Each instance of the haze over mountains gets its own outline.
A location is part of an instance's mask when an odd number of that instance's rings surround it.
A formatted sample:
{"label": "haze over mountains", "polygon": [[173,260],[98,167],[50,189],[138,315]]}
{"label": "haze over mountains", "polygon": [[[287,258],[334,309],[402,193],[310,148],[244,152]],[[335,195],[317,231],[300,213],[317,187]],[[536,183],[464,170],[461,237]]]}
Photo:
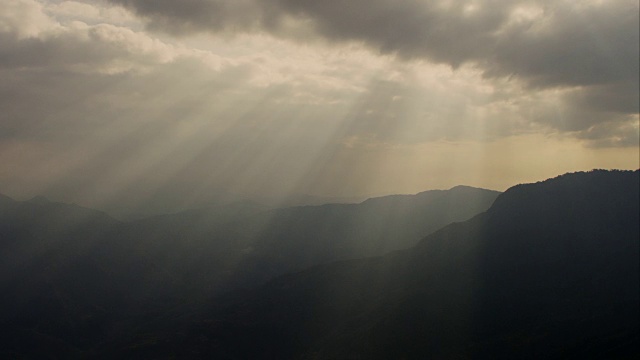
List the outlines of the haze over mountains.
{"label": "haze over mountains", "polygon": [[580,356],[619,357],[638,355],[638,320],[639,184],[638,171],[596,171],[565,175],[539,183],[514,186],[503,194],[465,187],[367,200],[359,204],[314,206],[269,210],[247,203],[221,208],[211,208],[123,223],[95,211],[39,199],[23,202],[0,197],[1,287],[3,294],[0,318],[3,337],[11,344],[1,354],[8,357],[149,358],[311,358],[528,358]]}
{"label": "haze over mountains", "polygon": [[249,196],[230,193],[220,192],[201,197],[196,201],[184,202],[183,194],[179,193],[163,193],[154,195],[153,199],[138,202],[125,199],[114,199],[96,208],[104,211],[115,218],[124,221],[133,221],[160,215],[171,214],[197,209],[211,208],[218,209],[230,206],[236,206],[240,203],[252,203],[265,209],[270,209],[299,206],[309,206],[329,204],[352,204],[364,201],[368,197],[332,197],[301,194],[292,194],[285,196]]}
{"label": "haze over mountains", "polygon": [[[98,339],[111,331],[102,327],[111,324],[110,318],[118,319],[152,309],[165,309],[171,304],[197,301],[232,289],[258,285],[277,275],[334,260],[364,257],[414,245],[421,237],[451,222],[464,220],[488,208],[499,192],[465,187],[457,187],[446,191],[429,191],[415,195],[405,195],[371,199],[359,204],[333,204],[277,209],[246,202],[163,215],[126,223],[115,220],[104,213],[73,205],[51,202],[41,196],[22,203],[3,196],[0,200],[1,275],[0,284],[4,292],[11,295],[2,301],[2,320],[26,331],[44,327],[43,333],[60,339],[71,348],[84,346],[77,339],[94,334]],[[78,335],[77,328],[83,329],[83,335]]]}
{"label": "haze over mountains", "polygon": [[170,353],[192,357],[332,359],[446,358],[634,358],[638,354],[639,336],[639,172],[596,172],[563,175],[541,183],[515,186],[500,196],[489,210],[466,222],[450,225],[425,238],[414,248],[380,257],[322,265],[302,272],[281,277],[261,288],[187,319],[188,324],[166,335],[160,331],[145,334],[136,340],[156,336],[156,343],[128,349],[128,354],[156,355]]}
{"label": "haze over mountains", "polygon": [[[640,358],[638,332],[638,175],[640,140],[640,0],[597,1],[553,0],[348,0],[0,0],[0,194],[0,225],[0,359],[192,358],[215,359],[413,359]],[[365,200],[379,194],[410,194],[429,189],[451,189]]]}

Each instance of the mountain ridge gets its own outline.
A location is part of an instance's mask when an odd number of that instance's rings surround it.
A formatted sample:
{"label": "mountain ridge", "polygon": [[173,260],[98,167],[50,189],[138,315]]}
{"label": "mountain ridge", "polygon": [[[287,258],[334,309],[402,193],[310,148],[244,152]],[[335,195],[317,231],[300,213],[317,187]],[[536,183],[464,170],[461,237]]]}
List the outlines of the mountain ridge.
{"label": "mountain ridge", "polygon": [[[77,248],[84,238],[75,233],[62,249],[39,259],[9,288],[0,280],[3,292],[12,294],[16,299],[4,299],[1,308],[14,310],[0,315],[0,332],[12,345],[0,354],[27,357],[43,357],[47,349],[64,357],[93,358],[256,358],[301,359],[474,358],[509,359],[585,357],[596,353],[600,358],[638,355],[638,296],[639,188],[638,171],[565,174],[536,184],[517,185],[500,196],[487,211],[440,228],[418,241],[416,245],[381,256],[333,261],[310,261],[302,256],[293,264],[281,263],[301,249],[277,236],[252,243],[208,236],[206,230],[182,247],[182,241],[192,235],[163,218],[153,220],[136,232],[128,232],[136,223],[121,223],[116,231],[109,227],[91,229],[98,237],[89,242],[97,247]],[[311,254],[333,248],[318,248],[313,238],[300,237],[304,229],[293,226],[301,213],[314,224],[328,223],[353,206],[280,209],[258,220],[257,228],[278,234],[280,229],[292,230],[293,239],[304,239]],[[238,269],[236,281],[254,285],[221,293],[194,293],[190,288],[224,283],[224,269]],[[250,280],[256,274],[272,274],[272,279]],[[177,236],[162,237],[173,227]],[[375,219],[391,220],[388,212]],[[279,277],[277,269],[292,269]],[[234,263],[233,255],[245,260]],[[271,229],[261,227],[263,219]],[[339,227],[326,231],[333,235]],[[211,256],[214,249],[222,256]]]}
{"label": "mountain ridge", "polygon": [[0,207],[0,291],[11,296],[0,299],[0,334],[15,345],[0,354],[12,357],[29,354],[33,357],[49,356],[42,351],[55,342],[60,354],[82,354],[109,340],[135,335],[135,329],[149,321],[158,322],[151,313],[166,318],[177,308],[198,309],[212,296],[221,296],[234,290],[238,291],[262,284],[277,275],[334,260],[364,256],[361,240],[366,240],[367,236],[355,238],[353,233],[369,228],[368,224],[406,231],[404,235],[394,230],[383,233],[374,230],[381,244],[395,248],[418,240],[422,232],[453,219],[470,216],[489,207],[497,194],[478,190],[455,200],[467,206],[459,212],[439,211],[448,201],[446,196],[441,196],[441,203],[417,202],[402,205],[403,212],[419,220],[407,222],[402,216],[393,216],[394,206],[371,207],[367,205],[334,205],[268,210],[248,204],[226,207],[198,209],[128,222],[120,222],[102,213],[77,206],[46,201],[7,201],[7,206]]}
{"label": "mountain ridge", "polygon": [[[182,355],[181,349],[188,349],[195,354],[236,358],[369,358],[374,359],[399,358],[560,358],[589,356],[634,358],[638,351],[638,227],[638,176],[636,172],[575,173],[556,180],[518,187],[506,195],[501,204],[465,222],[449,225],[425,238],[415,248],[397,251],[386,256],[327,264],[277,278],[260,288],[193,320],[185,336],[175,338],[182,348],[163,348]],[[515,204],[523,199],[535,199],[551,207],[527,207],[520,203],[523,213],[534,213],[556,221],[543,224],[514,212]],[[555,191],[565,186],[567,181],[579,189],[559,199]],[[150,347],[137,354],[159,354]],[[613,189],[600,186],[604,177],[604,184],[617,184]],[[573,209],[567,198],[582,206]],[[589,227],[589,231],[580,231],[582,222]],[[520,197],[522,190],[529,196]]]}

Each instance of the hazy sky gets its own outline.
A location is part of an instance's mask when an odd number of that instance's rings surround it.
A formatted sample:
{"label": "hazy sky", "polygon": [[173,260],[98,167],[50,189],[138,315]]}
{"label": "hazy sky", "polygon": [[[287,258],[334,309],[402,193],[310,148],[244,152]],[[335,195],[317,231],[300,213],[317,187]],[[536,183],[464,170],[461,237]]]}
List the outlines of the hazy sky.
{"label": "hazy sky", "polygon": [[639,168],[639,4],[637,0],[529,0],[430,0],[134,0],[68,1],[1,0],[0,9],[0,192],[20,199],[39,194],[92,207],[115,201],[134,203],[165,196],[184,207],[222,191],[253,196],[279,196],[293,192],[327,196],[355,196],[414,192],[463,184],[502,190],[517,183],[535,181],[570,171],[598,168]]}

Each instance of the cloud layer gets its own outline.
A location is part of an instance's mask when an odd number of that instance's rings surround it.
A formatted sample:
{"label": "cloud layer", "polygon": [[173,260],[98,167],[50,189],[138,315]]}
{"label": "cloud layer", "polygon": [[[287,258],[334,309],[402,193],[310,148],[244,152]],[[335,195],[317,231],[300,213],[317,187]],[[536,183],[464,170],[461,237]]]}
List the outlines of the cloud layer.
{"label": "cloud layer", "polygon": [[[623,149],[638,147],[638,1],[428,1],[354,0],[348,1],[258,0],[114,0],[68,1],[7,0],[0,2],[0,150],[0,192],[30,186],[29,193],[81,194],[80,198],[110,199],[152,196],[158,193],[188,193],[192,199],[217,189],[266,194],[290,191],[336,193],[346,188],[359,189],[378,172],[400,164],[411,173],[416,162],[438,167],[424,147],[446,157],[437,147],[461,144],[504,144],[516,137],[538,136],[574,144],[568,148]],[[439,177],[454,178],[449,166]]]}
{"label": "cloud layer", "polygon": [[[469,63],[479,66],[487,77],[514,76],[524,80],[532,87],[588,86],[589,95],[596,100],[595,106],[626,113],[638,113],[638,44],[639,8],[636,0],[600,1],[497,0],[439,1],[407,0],[361,0],[339,1],[291,0],[193,0],[177,2],[169,0],[110,0],[132,9],[148,20],[151,28],[180,33],[200,31],[225,32],[268,31],[277,35],[296,37],[296,31],[305,35],[310,28],[316,35],[332,41],[359,41],[382,53],[393,53],[405,58],[421,58],[454,66]],[[633,93],[613,102],[600,94],[606,91],[625,94]]]}
{"label": "cloud layer", "polygon": [[610,138],[595,142],[600,144],[625,145],[636,143],[637,133],[629,123],[637,122],[639,102],[639,2],[632,0],[608,1],[541,1],[472,0],[468,1],[374,0],[328,1],[300,0],[243,1],[219,0],[190,0],[185,2],[134,0],[110,0],[133,10],[147,21],[150,28],[180,34],[207,31],[217,33],[229,33],[265,31],[275,35],[309,42],[318,38],[338,42],[359,42],[380,53],[396,55],[403,59],[422,59],[429,62],[444,63],[456,68],[467,63],[481,70],[485,79],[514,78],[530,89],[558,89],[564,108],[561,117],[546,113],[543,104],[529,121],[549,126],[561,132],[574,132],[579,138],[591,139],[595,133]]}

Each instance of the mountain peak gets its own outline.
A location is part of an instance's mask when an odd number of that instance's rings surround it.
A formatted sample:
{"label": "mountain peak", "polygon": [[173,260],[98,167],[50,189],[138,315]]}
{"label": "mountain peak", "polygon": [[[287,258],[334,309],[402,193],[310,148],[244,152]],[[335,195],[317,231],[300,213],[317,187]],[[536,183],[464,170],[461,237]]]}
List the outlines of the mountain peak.
{"label": "mountain peak", "polygon": [[[618,191],[619,187],[637,190],[639,170],[603,170],[597,169],[586,172],[577,172],[564,174],[556,177],[535,183],[527,184],[519,184],[508,189],[498,197],[493,205],[489,210],[490,212],[520,210],[518,211],[530,210],[534,208],[542,209],[551,206],[560,207],[567,202],[585,201],[590,198],[604,202],[611,201],[612,197],[624,198],[633,195]],[[528,207],[518,207],[522,203],[526,203]]]}
{"label": "mountain peak", "polygon": [[3,203],[10,204],[15,202],[15,200],[11,198],[10,197],[0,193],[0,204],[5,204]]}
{"label": "mountain peak", "polygon": [[38,204],[48,204],[52,202],[47,198],[41,195],[38,195],[28,200],[29,203]]}
{"label": "mountain peak", "polygon": [[480,188],[464,185],[458,185],[448,189],[451,190],[485,190],[494,191],[492,190]]}

